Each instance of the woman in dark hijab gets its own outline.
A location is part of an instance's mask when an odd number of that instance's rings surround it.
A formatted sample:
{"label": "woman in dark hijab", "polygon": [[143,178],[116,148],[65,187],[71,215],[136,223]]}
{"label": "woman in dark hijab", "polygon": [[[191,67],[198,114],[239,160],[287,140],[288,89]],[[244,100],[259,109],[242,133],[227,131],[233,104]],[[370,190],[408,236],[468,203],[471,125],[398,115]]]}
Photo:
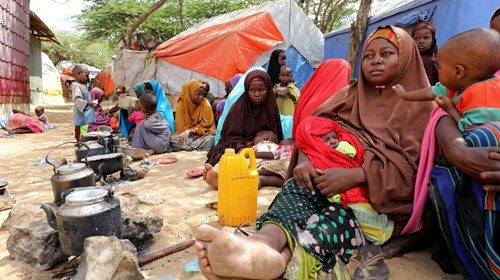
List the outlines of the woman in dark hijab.
{"label": "woman in dark hijab", "polygon": [[285,51],[281,49],[277,49],[272,52],[269,62],[267,72],[271,79],[272,86],[280,82],[279,79],[279,75],[281,66],[285,65],[286,55],[285,56]]}
{"label": "woman in dark hijab", "polygon": [[226,148],[233,148],[237,152],[243,148],[253,146],[253,140],[258,132],[263,131],[269,131],[273,132],[278,136],[278,140],[281,141],[283,137],[279,113],[270,78],[268,74],[260,70],[249,72],[244,81],[245,88],[245,92],[236,102],[231,108],[222,128],[220,140],[217,145],[212,148],[207,155],[207,163],[213,166],[218,163],[219,160]]}
{"label": "woman in dark hijab", "polygon": [[421,22],[414,26],[411,34],[413,39],[417,45],[420,55],[422,59],[427,76],[430,84],[435,85],[439,81],[438,77],[438,70],[436,64],[436,60],[438,49],[435,36],[436,30],[432,23],[428,22]]}

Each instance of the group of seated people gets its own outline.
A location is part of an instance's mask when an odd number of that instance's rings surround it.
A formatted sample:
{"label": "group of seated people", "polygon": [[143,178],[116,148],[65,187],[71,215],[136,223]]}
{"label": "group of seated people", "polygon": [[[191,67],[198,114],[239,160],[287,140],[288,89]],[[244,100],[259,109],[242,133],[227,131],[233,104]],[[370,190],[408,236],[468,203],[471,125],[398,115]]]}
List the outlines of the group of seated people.
{"label": "group of seated people", "polygon": [[[433,252],[433,257],[445,271],[459,273],[470,279],[498,279],[500,275],[499,241],[500,223],[498,219],[500,180],[500,78],[494,74],[500,69],[500,34],[495,29],[473,29],[450,38],[437,53],[435,46],[435,31],[431,25],[423,24],[416,27],[413,37],[402,29],[391,26],[380,27],[369,36],[364,46],[358,80],[349,85],[350,67],[345,61],[334,59],[323,62],[303,88],[294,110],[293,143],[284,142],[276,96],[270,76],[260,67],[251,68],[242,76],[244,92],[229,95],[217,129],[216,144],[207,154],[205,181],[217,188],[217,165],[226,147],[238,150],[249,147],[271,153],[271,157],[281,160],[282,148],[289,145],[295,146],[280,174],[282,188],[267,211],[257,220],[257,233],[242,237],[207,225],[200,226],[196,232],[196,251],[202,272],[208,279],[230,278],[257,279],[316,279],[322,274],[334,273],[338,279],[345,271],[341,265],[353,259],[358,268],[356,273],[369,279],[387,279],[388,269],[383,260],[435,242],[440,245]],[[267,187],[268,172],[273,169],[266,164],[259,169],[262,185]],[[433,74],[428,62],[438,69],[438,84],[431,87],[430,81]],[[415,38],[423,33],[429,34],[429,45],[421,44]],[[491,22],[498,21],[498,11]],[[432,59],[422,59],[431,52]]]}
{"label": "group of seated people", "polygon": [[[261,67],[252,67],[246,73],[235,76],[227,83],[228,93],[222,101],[208,100],[209,84],[196,80],[189,80],[183,85],[174,116],[161,84],[154,80],[138,84],[134,88],[138,101],[134,110],[118,109],[119,131],[127,139],[133,130],[132,146],[162,153],[168,150],[208,150],[203,180],[217,189],[217,165],[226,148],[233,148],[236,152],[251,146],[262,160],[258,166],[260,186],[282,187],[268,210],[257,221],[257,233],[243,238],[204,224],[197,230],[195,247],[202,273],[209,279],[224,277],[252,279],[315,279],[322,273],[343,274],[342,264],[354,259],[362,274],[381,273],[384,280],[389,272],[383,261],[436,240],[441,240],[440,254],[447,257],[436,259],[443,269],[462,273],[465,277],[475,279],[498,279],[500,275],[499,241],[500,173],[500,78],[494,75],[500,68],[500,35],[496,29],[474,29],[452,37],[437,51],[434,27],[427,22],[416,26],[410,36],[405,30],[392,26],[378,27],[367,39],[362,50],[358,80],[350,84],[351,68],[345,60],[331,59],[323,62],[299,93],[291,78],[291,68],[285,65],[285,51],[273,51],[267,72]],[[283,127],[283,115],[293,116],[293,140],[287,139]],[[492,28],[498,20],[498,10],[491,21]],[[98,90],[92,98],[100,102]],[[352,258],[357,249],[361,254]]]}

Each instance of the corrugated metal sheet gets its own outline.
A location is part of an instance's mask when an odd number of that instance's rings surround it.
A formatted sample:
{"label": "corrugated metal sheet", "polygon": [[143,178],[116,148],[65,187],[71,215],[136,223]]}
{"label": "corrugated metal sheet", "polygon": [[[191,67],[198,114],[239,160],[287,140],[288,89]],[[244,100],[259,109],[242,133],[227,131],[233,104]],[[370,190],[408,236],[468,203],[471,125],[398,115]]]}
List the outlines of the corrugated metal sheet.
{"label": "corrugated metal sheet", "polygon": [[29,30],[29,0],[10,0],[10,1],[0,1],[0,104],[13,104],[30,103],[30,98],[28,72],[29,40],[30,31]]}

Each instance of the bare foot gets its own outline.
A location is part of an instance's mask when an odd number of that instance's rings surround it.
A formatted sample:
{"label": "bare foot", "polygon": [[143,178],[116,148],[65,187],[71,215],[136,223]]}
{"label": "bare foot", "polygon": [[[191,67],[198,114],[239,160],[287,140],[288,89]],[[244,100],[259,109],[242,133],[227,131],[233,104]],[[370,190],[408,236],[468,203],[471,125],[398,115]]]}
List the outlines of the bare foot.
{"label": "bare foot", "polygon": [[213,166],[207,163],[206,163],[204,167],[204,173],[203,178],[205,182],[215,189],[218,189],[218,172],[214,170]]}
{"label": "bare foot", "polygon": [[213,227],[206,225],[201,225],[195,234],[197,241],[195,245],[196,254],[197,254],[202,272],[209,280],[228,279],[223,277],[232,277],[250,279],[273,279],[277,278],[284,273],[286,267],[285,256],[264,242],[258,239],[246,238],[239,237],[231,233],[219,230]]}

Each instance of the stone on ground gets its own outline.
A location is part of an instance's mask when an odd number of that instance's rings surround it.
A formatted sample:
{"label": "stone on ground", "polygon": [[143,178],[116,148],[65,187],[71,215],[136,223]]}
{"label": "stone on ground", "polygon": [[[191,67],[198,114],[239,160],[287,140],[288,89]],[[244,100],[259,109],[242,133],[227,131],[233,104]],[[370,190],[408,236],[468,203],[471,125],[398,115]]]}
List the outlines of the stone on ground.
{"label": "stone on ground", "polygon": [[11,209],[14,205],[16,202],[15,198],[6,191],[5,192],[3,195],[0,195],[0,212],[6,210]]}
{"label": "stone on ground", "polygon": [[13,226],[18,225],[22,225],[22,224],[37,220],[46,220],[46,216],[44,212],[40,207],[40,203],[19,203],[13,207],[9,214],[7,218],[3,223],[0,230],[7,230]]}
{"label": "stone on ground", "polygon": [[163,218],[162,218],[154,212],[142,213],[137,209],[138,199],[117,195],[120,200],[123,224],[124,228],[123,233],[123,238],[129,240],[140,250],[144,249],[148,243],[152,240],[154,234],[159,233],[163,225]]}
{"label": "stone on ground", "polygon": [[77,273],[74,277],[74,280],[91,280],[95,279],[104,280],[128,280],[145,279],[140,272],[137,257],[136,258],[137,251],[130,241],[126,240],[121,240],[114,236],[107,237],[103,236],[95,236],[86,238],[84,245],[84,249],[78,269]]}
{"label": "stone on ground", "polygon": [[51,228],[45,220],[37,220],[32,222],[12,226],[10,230],[10,235],[7,241],[7,249],[12,259],[24,261],[34,266],[40,270],[48,270],[55,264],[67,258],[61,250],[57,231]]}

